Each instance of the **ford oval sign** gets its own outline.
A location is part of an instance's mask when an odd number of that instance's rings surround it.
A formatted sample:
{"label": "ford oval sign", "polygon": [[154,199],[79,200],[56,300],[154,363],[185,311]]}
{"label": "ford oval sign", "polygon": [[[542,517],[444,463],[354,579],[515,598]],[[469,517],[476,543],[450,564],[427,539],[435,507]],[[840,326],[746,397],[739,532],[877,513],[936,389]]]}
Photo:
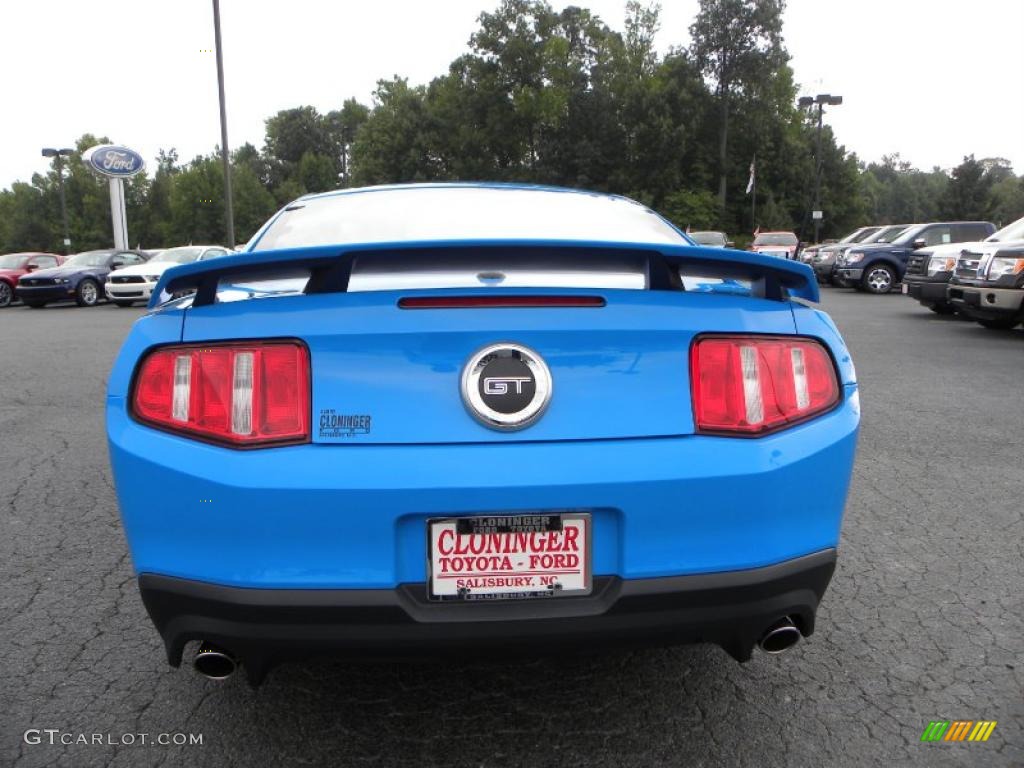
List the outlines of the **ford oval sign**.
{"label": "ford oval sign", "polygon": [[143,170],[145,164],[141,155],[135,151],[126,147],[113,145],[101,145],[87,150],[83,155],[83,159],[93,171],[106,176],[120,178],[130,177]]}

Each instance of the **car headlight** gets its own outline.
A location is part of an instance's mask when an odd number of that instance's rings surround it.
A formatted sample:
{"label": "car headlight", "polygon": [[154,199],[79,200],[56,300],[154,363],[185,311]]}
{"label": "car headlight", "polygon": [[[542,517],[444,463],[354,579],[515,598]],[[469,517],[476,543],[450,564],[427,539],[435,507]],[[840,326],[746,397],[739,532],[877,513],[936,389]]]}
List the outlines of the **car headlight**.
{"label": "car headlight", "polygon": [[861,252],[847,252],[844,256],[844,261],[847,263],[856,263],[860,261],[864,258],[865,254]]}
{"label": "car headlight", "polygon": [[158,275],[147,275],[145,276],[144,276],[146,281],[149,282],[156,282],[160,279]]}
{"label": "car headlight", "polygon": [[998,256],[992,259],[988,268],[987,279],[993,281],[998,279],[1006,275],[1021,274],[1024,270],[1024,253],[1019,256]]}
{"label": "car headlight", "polygon": [[927,276],[933,276],[939,272],[952,272],[956,263],[956,258],[937,255],[932,255],[928,261],[927,272]]}
{"label": "car headlight", "polygon": [[67,278],[56,278],[55,281],[56,284],[65,284],[69,283],[69,279]]}

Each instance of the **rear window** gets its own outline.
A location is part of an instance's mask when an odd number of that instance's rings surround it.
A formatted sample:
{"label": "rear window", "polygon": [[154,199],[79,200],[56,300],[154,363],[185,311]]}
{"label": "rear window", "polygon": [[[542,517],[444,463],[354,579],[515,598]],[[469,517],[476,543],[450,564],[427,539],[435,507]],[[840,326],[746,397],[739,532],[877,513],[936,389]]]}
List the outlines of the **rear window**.
{"label": "rear window", "polygon": [[725,234],[721,232],[692,232],[688,235],[696,244],[718,246],[725,247],[727,240]]}
{"label": "rear window", "polygon": [[798,245],[798,238],[793,233],[769,233],[758,235],[753,242],[753,245],[758,246],[768,245],[787,246]]}
{"label": "rear window", "polygon": [[399,243],[430,241],[502,240],[546,240],[687,245],[681,233],[648,208],[627,199],[591,193],[512,187],[425,186],[419,187],[369,189],[301,199],[285,208],[269,225],[253,246],[253,251],[336,244]]}
{"label": "rear window", "polygon": [[884,243],[890,243],[912,228],[905,225],[896,225],[887,227],[874,235],[867,238],[862,242],[869,243],[873,242]]}
{"label": "rear window", "polygon": [[65,261],[65,266],[86,267],[101,267],[106,265],[112,252],[105,250],[95,251],[83,252],[76,254]]}

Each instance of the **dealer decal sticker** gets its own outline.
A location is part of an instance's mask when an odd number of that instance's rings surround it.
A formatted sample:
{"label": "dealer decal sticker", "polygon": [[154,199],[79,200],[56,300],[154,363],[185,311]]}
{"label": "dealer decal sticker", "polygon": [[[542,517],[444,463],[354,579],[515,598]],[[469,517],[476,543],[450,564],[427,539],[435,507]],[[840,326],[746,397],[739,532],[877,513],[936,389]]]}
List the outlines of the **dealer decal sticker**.
{"label": "dealer decal sticker", "polygon": [[369,414],[339,414],[333,409],[321,409],[319,416],[319,427],[318,438],[326,439],[350,438],[370,434],[372,418]]}

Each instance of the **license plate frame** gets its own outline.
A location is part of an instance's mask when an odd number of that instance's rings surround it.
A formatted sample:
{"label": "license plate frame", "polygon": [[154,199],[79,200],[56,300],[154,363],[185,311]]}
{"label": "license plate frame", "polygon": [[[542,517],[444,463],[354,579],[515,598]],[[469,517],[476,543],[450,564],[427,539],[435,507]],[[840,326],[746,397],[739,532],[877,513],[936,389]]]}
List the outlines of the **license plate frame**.
{"label": "license plate frame", "polygon": [[[435,602],[460,602],[543,599],[589,595],[592,591],[592,565],[593,531],[591,513],[572,510],[537,512],[507,512],[431,518],[426,521],[425,534],[427,576],[426,591],[428,600]],[[434,551],[443,531],[452,531],[451,546],[453,553],[457,550],[463,537],[467,537],[467,550],[476,542],[485,550],[479,553],[468,552],[469,558],[502,558],[504,566],[511,562],[511,569],[504,570],[472,568],[468,570],[452,571],[452,562],[456,556],[465,558],[464,553],[455,554],[444,564],[442,551]],[[530,555],[549,555],[551,564],[547,567],[531,568]],[[529,583],[514,585],[504,582],[510,579],[528,579]],[[472,535],[487,536],[498,534],[502,539],[472,539]],[[564,557],[560,568],[553,565],[557,554]],[[577,555],[580,562],[573,564],[569,555]],[[459,586],[459,579],[473,582],[465,586]],[[576,537],[568,536],[568,529],[576,529]],[[549,542],[554,548],[544,551]],[[493,551],[486,554],[487,543]],[[479,580],[495,582],[489,585]]]}

